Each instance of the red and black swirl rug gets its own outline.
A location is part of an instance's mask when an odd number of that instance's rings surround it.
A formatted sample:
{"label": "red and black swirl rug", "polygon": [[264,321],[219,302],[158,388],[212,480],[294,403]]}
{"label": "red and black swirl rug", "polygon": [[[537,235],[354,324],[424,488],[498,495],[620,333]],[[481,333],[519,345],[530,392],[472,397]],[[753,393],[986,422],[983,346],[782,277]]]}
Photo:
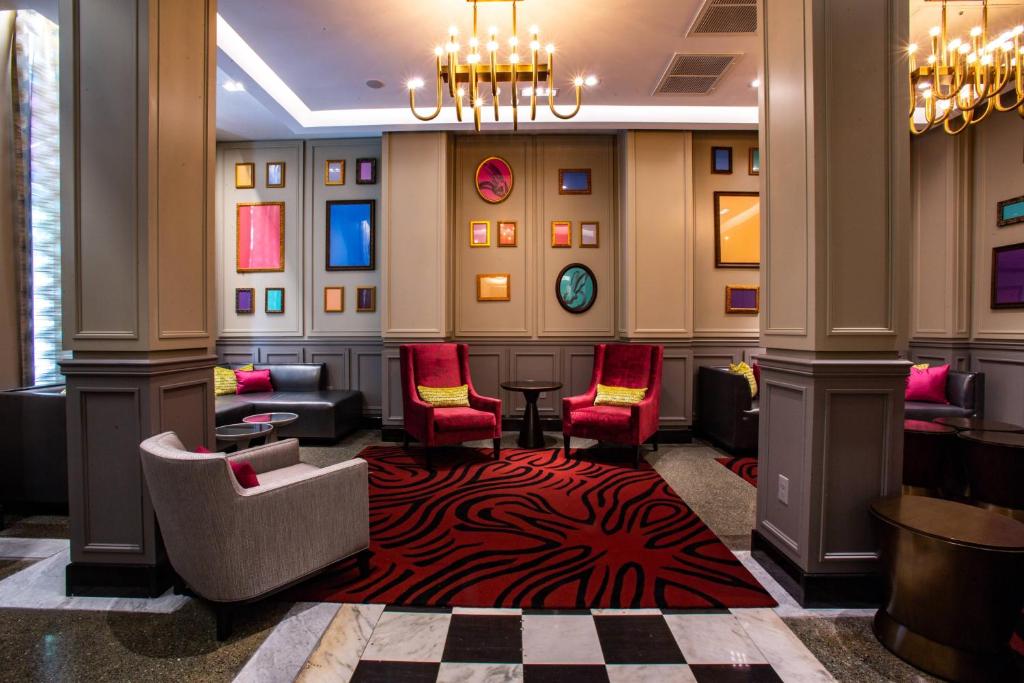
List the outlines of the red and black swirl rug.
{"label": "red and black swirl rug", "polygon": [[715,460],[742,478],[751,485],[757,487],[758,466],[758,462],[757,458],[751,457],[720,457]]}
{"label": "red and black swirl rug", "polygon": [[489,450],[455,448],[428,455],[423,450],[371,446],[359,454],[369,462],[371,569],[369,577],[360,577],[352,559],[288,592],[289,599],[434,607],[456,606],[567,609],[660,607],[667,608],[772,607],[777,603],[647,462],[639,470],[619,462],[566,458],[560,449],[534,450],[504,449],[499,460],[492,459]]}

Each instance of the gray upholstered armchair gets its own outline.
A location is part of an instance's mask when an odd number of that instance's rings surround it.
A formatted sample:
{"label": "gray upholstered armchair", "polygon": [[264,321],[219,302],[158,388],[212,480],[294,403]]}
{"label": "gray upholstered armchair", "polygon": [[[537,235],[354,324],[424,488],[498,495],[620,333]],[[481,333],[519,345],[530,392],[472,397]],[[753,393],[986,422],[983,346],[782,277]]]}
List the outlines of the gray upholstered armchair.
{"label": "gray upholstered armchair", "polygon": [[[300,462],[298,441],[290,439],[244,450],[230,455],[188,453],[172,431],[149,438],[140,445],[144,474],[172,567],[191,592],[213,603],[217,617],[217,637],[223,641],[231,632],[231,604],[257,600],[290,586],[343,559],[369,547],[367,462],[359,458],[320,469]],[[259,477],[260,485],[250,489],[240,487],[227,460],[250,462]],[[359,564],[365,573],[368,569],[368,553],[363,553]]]}

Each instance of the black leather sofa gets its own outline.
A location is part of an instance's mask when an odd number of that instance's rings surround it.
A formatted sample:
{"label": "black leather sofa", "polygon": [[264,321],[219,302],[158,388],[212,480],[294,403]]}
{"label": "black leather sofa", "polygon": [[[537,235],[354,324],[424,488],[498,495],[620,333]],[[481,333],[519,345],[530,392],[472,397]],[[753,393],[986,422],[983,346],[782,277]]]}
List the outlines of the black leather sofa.
{"label": "black leather sofa", "polygon": [[749,383],[744,376],[730,372],[727,368],[701,366],[698,372],[697,401],[697,433],[730,452],[748,454],[756,453],[758,438],[759,408],[757,400],[752,398]]}
{"label": "black leather sofa", "polygon": [[[323,364],[306,364],[254,364],[254,370],[269,369],[274,391],[220,396],[216,397],[216,426],[241,422],[244,417],[252,414],[270,412],[293,412],[299,416],[297,421],[279,430],[278,435],[282,437],[337,439],[359,427],[363,400],[360,391],[326,389],[326,372]],[[241,366],[225,366],[235,368]]]}
{"label": "black leather sofa", "polygon": [[964,372],[949,370],[946,386],[946,399],[950,401],[948,405],[915,401],[905,401],[905,418],[909,419],[929,421],[939,417],[984,417],[984,373],[976,372]]}
{"label": "black leather sofa", "polygon": [[68,489],[66,415],[66,398],[63,393],[64,385],[49,385],[0,392],[0,429],[5,443],[0,450],[0,504],[9,512],[66,514],[68,506]]}

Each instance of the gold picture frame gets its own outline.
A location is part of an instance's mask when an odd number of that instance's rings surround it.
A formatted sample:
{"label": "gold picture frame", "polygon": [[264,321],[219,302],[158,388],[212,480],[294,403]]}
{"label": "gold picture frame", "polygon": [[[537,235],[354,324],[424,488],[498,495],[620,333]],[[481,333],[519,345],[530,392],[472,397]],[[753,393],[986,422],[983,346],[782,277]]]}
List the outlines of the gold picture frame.
{"label": "gold picture frame", "polygon": [[[572,221],[559,220],[551,222],[551,247],[556,248],[572,248]],[[564,242],[560,233],[561,228],[565,228],[564,238]]]}
{"label": "gold picture frame", "polygon": [[346,164],[344,159],[326,159],[324,166],[324,185],[329,186],[341,186],[345,185],[345,168]]}
{"label": "gold picture frame", "polygon": [[[483,247],[490,247],[491,243],[491,236],[490,221],[486,220],[470,220],[469,228],[469,246],[474,248]],[[478,228],[483,228],[483,240],[478,239]]]}
{"label": "gold picture frame", "polygon": [[518,243],[518,226],[516,221],[498,221],[497,226],[497,247],[516,247]]}
{"label": "gold picture frame", "polygon": [[752,176],[758,176],[760,173],[760,152],[758,147],[751,147],[748,151],[748,174]]}
{"label": "gold picture frame", "polygon": [[324,288],[324,299],[323,304],[325,313],[344,313],[344,286],[328,286]]}
{"label": "gold picture frame", "polygon": [[[600,242],[600,225],[598,221],[580,221],[580,229],[579,248],[599,248]],[[592,226],[592,241],[589,241],[587,236],[589,227]]]}
{"label": "gold picture frame", "polygon": [[486,273],[476,275],[477,285],[477,301],[481,302],[494,301],[510,301],[510,273]]}
{"label": "gold picture frame", "polygon": [[240,162],[235,164],[235,189],[251,189],[255,188],[255,163],[251,162]]}
{"label": "gold picture frame", "polygon": [[[286,185],[286,162],[282,161],[268,161],[265,166],[265,183],[267,188],[284,188]],[[271,179],[275,168],[279,167],[278,182],[272,182]]]}
{"label": "gold picture frame", "polygon": [[713,195],[715,251],[715,268],[744,268],[757,269],[760,265],[760,192],[736,191],[715,191]]}
{"label": "gold picture frame", "polygon": [[[760,301],[759,293],[760,287],[747,285],[726,285],[725,290],[725,314],[758,314]],[[749,293],[753,292],[753,300],[751,303]]]}
{"label": "gold picture frame", "polygon": [[[237,273],[276,272],[285,272],[285,264],[285,201],[276,202],[242,202],[236,204],[236,227],[235,264]],[[243,233],[242,228],[242,210],[254,207],[278,207],[279,212],[278,239],[279,243],[278,266],[273,267],[255,266],[250,265],[243,267],[242,262]],[[250,264],[253,257],[251,253],[249,258]],[[254,218],[250,213],[250,222]]]}
{"label": "gold picture frame", "polygon": [[371,313],[376,311],[376,286],[360,286],[356,288],[356,313]]}

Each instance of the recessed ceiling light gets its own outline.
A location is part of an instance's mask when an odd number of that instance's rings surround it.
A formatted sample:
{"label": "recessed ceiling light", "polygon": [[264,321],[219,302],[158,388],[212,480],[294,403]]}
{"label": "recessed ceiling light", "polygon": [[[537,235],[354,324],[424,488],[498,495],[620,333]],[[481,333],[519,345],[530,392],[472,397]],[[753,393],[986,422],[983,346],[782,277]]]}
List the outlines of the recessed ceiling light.
{"label": "recessed ceiling light", "polygon": [[751,82],[750,86],[754,88],[759,88],[760,84],[760,80],[759,79],[755,79]]}
{"label": "recessed ceiling light", "polygon": [[[547,97],[549,93],[549,88],[542,86],[537,86],[537,97]],[[523,87],[520,94],[524,97],[530,97],[532,91],[532,87]],[[559,89],[555,88],[552,94],[557,97]]]}
{"label": "recessed ceiling light", "polygon": [[371,79],[366,81],[366,86],[372,89],[381,89],[386,85],[382,81],[375,79]]}
{"label": "recessed ceiling light", "polygon": [[228,80],[223,84],[223,88],[229,92],[240,92],[245,91],[245,87],[243,83],[233,80]]}

